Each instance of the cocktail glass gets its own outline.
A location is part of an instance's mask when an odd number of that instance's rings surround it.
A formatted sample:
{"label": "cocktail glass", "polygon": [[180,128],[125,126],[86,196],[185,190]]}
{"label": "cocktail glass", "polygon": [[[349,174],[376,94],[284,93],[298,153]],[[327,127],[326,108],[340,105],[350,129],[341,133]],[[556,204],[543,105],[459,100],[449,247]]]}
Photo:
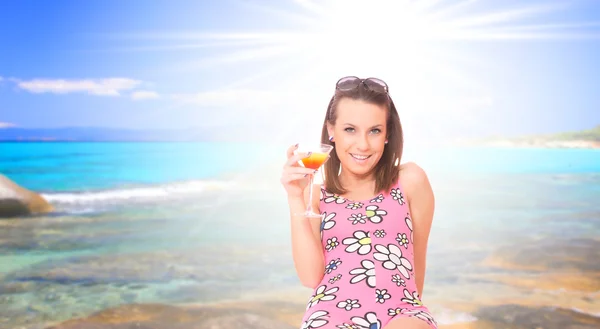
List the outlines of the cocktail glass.
{"label": "cocktail glass", "polygon": [[[319,143],[314,144],[299,144],[297,151],[298,153],[305,154],[311,152],[310,156],[302,159],[301,160],[304,166],[304,167],[316,170],[320,169],[325,162],[327,161],[329,154],[333,148],[333,146],[325,144]],[[321,215],[314,212],[312,207],[313,193],[314,172],[313,174],[310,174],[309,199],[306,211],[303,213],[297,214],[306,217],[315,218],[322,217]]]}

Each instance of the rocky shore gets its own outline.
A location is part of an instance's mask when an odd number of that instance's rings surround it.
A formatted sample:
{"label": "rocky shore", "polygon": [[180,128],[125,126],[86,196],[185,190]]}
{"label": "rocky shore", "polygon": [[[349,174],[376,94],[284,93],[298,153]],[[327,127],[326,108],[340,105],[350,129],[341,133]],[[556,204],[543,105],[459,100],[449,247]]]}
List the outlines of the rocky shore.
{"label": "rocky shore", "polygon": [[[274,300],[240,303],[223,303],[211,305],[178,306],[155,304],[132,304],[102,311],[85,318],[70,320],[60,324],[48,327],[48,329],[124,329],[135,328],[158,329],[166,328],[173,329],[291,329],[300,328],[304,304]],[[521,329],[541,328],[548,329],[592,329],[600,327],[600,318],[567,309],[544,307],[533,307],[514,304],[481,307],[473,312],[478,320],[466,323],[440,324],[439,329],[498,329],[502,328]]]}
{"label": "rocky shore", "polygon": [[[258,289],[247,289],[250,284],[239,284],[247,277],[263,277],[273,271],[284,272],[285,259],[264,259],[258,263],[256,257],[265,251],[233,249],[221,251],[218,256],[193,250],[177,252],[158,252],[124,255],[80,257],[70,262],[52,261],[0,276],[0,304],[9,307],[0,310],[0,328],[45,329],[87,329],[172,328],[177,329],[300,328],[303,313],[310,291],[295,284],[279,284],[276,288],[263,281]],[[559,329],[583,329],[600,327],[600,265],[591,260],[600,259],[600,241],[595,239],[549,239],[521,241],[511,246],[498,248],[481,261],[477,270],[466,271],[455,284],[446,285],[436,282],[429,283],[424,302],[430,306],[442,329]],[[190,283],[158,296],[162,303],[142,298],[150,286],[157,283],[167,285],[184,280]],[[36,302],[26,306],[26,311],[11,308],[23,294],[36,294]],[[226,263],[234,260],[240,270],[235,272],[224,271]],[[214,283],[206,285],[193,285],[207,280]],[[432,272],[441,270],[432,265]]]}

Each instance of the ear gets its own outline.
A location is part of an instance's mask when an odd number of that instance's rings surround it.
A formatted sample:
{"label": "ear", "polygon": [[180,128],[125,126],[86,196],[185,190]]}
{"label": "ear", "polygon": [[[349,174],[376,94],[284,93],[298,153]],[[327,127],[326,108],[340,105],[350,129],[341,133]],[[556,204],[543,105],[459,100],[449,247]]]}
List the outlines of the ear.
{"label": "ear", "polygon": [[334,129],[333,125],[332,125],[328,122],[327,121],[327,126],[328,136],[334,136]]}

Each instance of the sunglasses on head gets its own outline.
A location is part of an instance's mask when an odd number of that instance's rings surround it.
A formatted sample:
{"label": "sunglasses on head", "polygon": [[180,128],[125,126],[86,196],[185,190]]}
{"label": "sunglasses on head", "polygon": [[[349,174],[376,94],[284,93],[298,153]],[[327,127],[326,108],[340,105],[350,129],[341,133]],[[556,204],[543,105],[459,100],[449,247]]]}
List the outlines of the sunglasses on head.
{"label": "sunglasses on head", "polygon": [[362,84],[368,89],[378,92],[384,93],[388,93],[389,89],[387,84],[381,79],[373,78],[362,79],[355,76],[350,76],[339,79],[336,85],[336,89],[342,91],[348,91],[353,90],[357,88]]}

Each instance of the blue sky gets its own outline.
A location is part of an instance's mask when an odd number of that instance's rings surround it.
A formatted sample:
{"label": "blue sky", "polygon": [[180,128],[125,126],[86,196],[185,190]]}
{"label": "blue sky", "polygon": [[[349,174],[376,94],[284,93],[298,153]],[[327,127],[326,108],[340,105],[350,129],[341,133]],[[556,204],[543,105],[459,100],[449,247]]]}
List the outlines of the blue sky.
{"label": "blue sky", "polygon": [[333,1],[155,1],[42,1],[25,0],[0,3],[0,127],[15,126],[27,128],[89,126],[128,128],[178,128],[215,126],[232,124],[264,126],[276,133],[319,131],[334,82],[343,75],[377,76],[388,82],[408,134],[437,138],[495,134],[510,135],[584,129],[600,124],[600,3],[593,0],[546,1],[439,0],[413,1],[346,1],[342,6]]}

